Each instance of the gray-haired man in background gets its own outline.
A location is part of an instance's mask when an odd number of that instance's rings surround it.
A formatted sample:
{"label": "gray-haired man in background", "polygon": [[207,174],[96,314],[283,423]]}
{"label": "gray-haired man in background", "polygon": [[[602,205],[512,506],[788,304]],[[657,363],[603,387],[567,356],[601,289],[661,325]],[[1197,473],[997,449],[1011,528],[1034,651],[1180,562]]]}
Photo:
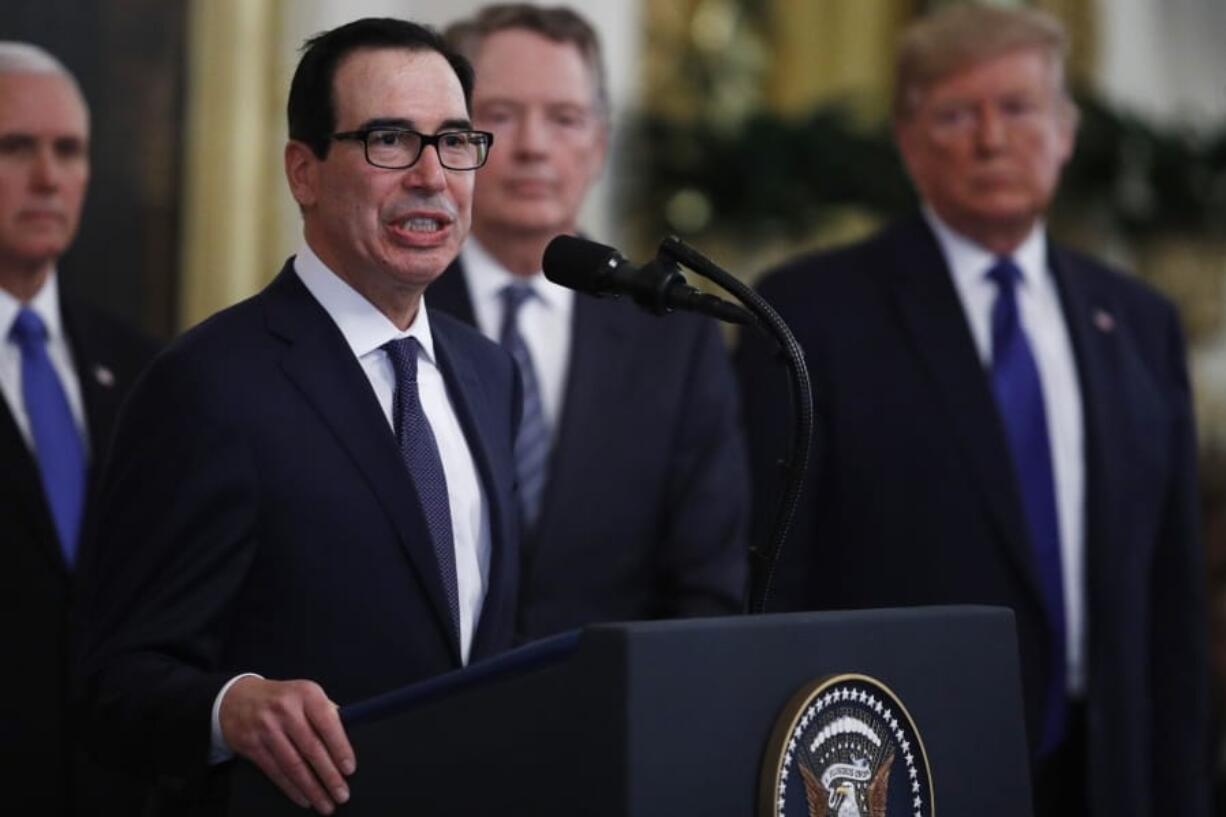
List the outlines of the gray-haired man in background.
{"label": "gray-haired man in background", "polygon": [[541,275],[544,248],[556,235],[577,233],[580,207],[604,167],[609,136],[609,102],[598,37],[590,24],[570,8],[499,3],[449,27],[446,37],[473,62],[477,75],[473,106],[474,125],[495,133],[497,148],[477,176],[471,236],[458,259],[430,290],[427,302],[472,324],[513,352],[525,379],[526,403],[517,454],[523,527],[523,582],[516,624],[520,638],[537,637],[592,622],[736,613],[741,607],[747,559],[748,492],[733,376],[715,326],[691,315],[650,316],[625,303],[604,301],[558,287]]}
{"label": "gray-haired man in background", "polygon": [[5,771],[5,802],[38,814],[123,813],[137,809],[140,796],[111,777],[104,778],[78,753],[74,725],[67,715],[69,624],[78,565],[88,557],[95,501],[93,488],[120,401],[154,351],[151,342],[63,292],[56,263],[75,237],[89,176],[89,110],[75,80],[59,61],[42,49],[26,43],[0,42],[0,479],[1,596],[5,606],[0,632],[8,670],[0,675],[0,763]]}

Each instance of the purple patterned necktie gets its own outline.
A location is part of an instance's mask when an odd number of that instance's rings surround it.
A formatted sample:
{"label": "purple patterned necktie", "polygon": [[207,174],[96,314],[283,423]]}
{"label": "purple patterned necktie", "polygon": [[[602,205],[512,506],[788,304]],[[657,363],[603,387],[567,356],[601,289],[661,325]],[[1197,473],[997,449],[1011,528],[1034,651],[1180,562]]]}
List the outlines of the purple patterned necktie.
{"label": "purple patterned necktie", "polygon": [[1067,714],[1066,685],[1066,637],[1060,538],[1056,495],[1044,398],[1038,369],[1020,319],[1015,288],[1023,273],[1010,258],[1000,258],[986,275],[998,286],[998,296],[992,312],[992,387],[1005,428],[1022,501],[1029,538],[1034,553],[1048,624],[1050,650],[1040,748],[1041,756],[1056,748],[1063,739]]}
{"label": "purple patterned necktie", "polygon": [[75,561],[85,498],[86,457],[84,444],[72,414],[65,390],[47,354],[47,330],[40,317],[31,309],[24,307],[19,310],[9,335],[20,349],[22,392],[42,484],[66,562],[71,567]]}
{"label": "purple patterned necktie", "polygon": [[414,336],[387,342],[382,347],[386,352],[395,372],[396,386],[393,404],[394,427],[400,451],[417,491],[430,534],[440,573],[440,577],[451,615],[454,634],[459,642],[459,610],[458,587],[450,506],[446,479],[435,438],[421,404],[417,379],[418,355],[422,348],[420,343]]}

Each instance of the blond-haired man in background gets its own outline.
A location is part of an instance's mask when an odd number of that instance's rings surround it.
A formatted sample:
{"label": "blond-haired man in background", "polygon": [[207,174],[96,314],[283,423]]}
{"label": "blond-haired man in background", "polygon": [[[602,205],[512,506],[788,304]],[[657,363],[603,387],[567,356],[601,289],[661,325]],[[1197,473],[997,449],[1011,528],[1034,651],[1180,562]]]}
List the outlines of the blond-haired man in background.
{"label": "blond-haired man in background", "polygon": [[[964,603],[1006,605],[1015,611],[1037,815],[1206,815],[1206,673],[1201,556],[1195,500],[1194,431],[1180,326],[1173,306],[1141,283],[1048,240],[1044,217],[1074,144],[1078,114],[1064,84],[1065,34],[1052,17],[1033,10],[958,5],[919,21],[904,35],[898,59],[893,131],[923,211],[852,247],[797,259],[765,278],[760,289],[796,331],[812,371],[818,422],[808,489],[781,567],[772,610]],[[769,349],[747,336],[739,360],[762,512],[771,511],[772,460],[781,453],[779,409],[787,405]]]}

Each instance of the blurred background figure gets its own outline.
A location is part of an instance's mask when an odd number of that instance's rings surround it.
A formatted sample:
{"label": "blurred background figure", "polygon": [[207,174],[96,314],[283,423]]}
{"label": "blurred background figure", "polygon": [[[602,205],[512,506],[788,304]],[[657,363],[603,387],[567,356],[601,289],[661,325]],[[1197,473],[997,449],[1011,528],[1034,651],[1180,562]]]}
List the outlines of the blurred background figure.
{"label": "blurred background figure", "polygon": [[593,622],[734,613],[741,608],[747,556],[748,492],[733,380],[725,351],[713,323],[690,316],[651,317],[626,303],[603,301],[553,285],[540,274],[545,247],[555,235],[577,233],[580,207],[604,166],[609,136],[609,101],[598,36],[587,21],[569,8],[510,4],[490,6],[447,30],[448,39],[473,61],[477,76],[473,108],[474,126],[494,132],[496,145],[476,184],[472,235],[460,257],[429,292],[428,304],[461,317],[513,352],[525,377],[525,413],[517,452],[524,535],[519,635],[528,639]]}
{"label": "blurred background figure", "polygon": [[1226,453],[1219,449],[1210,449],[1203,455],[1200,494],[1205,533],[1210,666],[1213,680],[1211,688],[1211,727],[1209,739],[1209,755],[1213,777],[1213,802],[1215,814],[1226,814]]}
{"label": "blurred background figure", "polygon": [[1218,563],[1210,574],[1208,589],[1211,667],[1214,681],[1212,692],[1213,727],[1210,744],[1213,780],[1213,802],[1215,814],[1226,814],[1226,711],[1226,567]]}
{"label": "blurred background figure", "polygon": [[78,751],[75,726],[67,715],[69,638],[75,578],[80,563],[89,557],[95,506],[94,481],[106,456],[114,418],[124,396],[155,351],[150,341],[80,300],[62,294],[56,264],[75,237],[90,173],[90,116],[75,80],[47,51],[25,43],[0,41],[0,394],[0,539],[4,544],[5,569],[0,572],[0,594],[7,606],[0,627],[8,667],[0,681],[0,763],[5,768],[6,800],[39,814],[129,813],[140,808],[141,792],[112,776],[102,776]]}
{"label": "blurred background figure", "polygon": [[[1047,239],[1044,217],[1073,146],[1078,113],[1065,89],[1065,34],[1053,17],[1034,11],[958,5],[914,23],[900,44],[893,116],[897,145],[922,201],[922,214],[899,220],[866,241],[829,253],[803,256],[764,278],[759,288],[798,334],[812,373],[818,418],[807,491],[783,559],[770,611],[946,604],[995,604],[1014,609],[1037,815],[1208,814],[1204,751],[1207,716],[1202,554],[1197,509],[1194,427],[1181,330],[1172,304],[1135,280]],[[787,402],[781,373],[765,343],[747,335],[739,358],[761,513],[769,514]]]}

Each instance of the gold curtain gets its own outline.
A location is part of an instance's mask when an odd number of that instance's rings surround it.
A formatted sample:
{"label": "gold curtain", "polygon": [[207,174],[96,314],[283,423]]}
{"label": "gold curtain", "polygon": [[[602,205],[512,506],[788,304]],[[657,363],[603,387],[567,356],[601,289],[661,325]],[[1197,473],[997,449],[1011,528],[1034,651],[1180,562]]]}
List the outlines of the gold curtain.
{"label": "gold curtain", "polygon": [[895,0],[772,0],[769,5],[768,30],[774,56],[767,77],[766,99],[773,110],[784,115],[803,115],[822,102],[845,95],[869,106],[868,114],[882,113],[892,81],[893,50],[898,34],[913,15],[912,3]]}
{"label": "gold curtain", "polygon": [[278,58],[281,0],[192,0],[189,15],[189,59],[186,120],[183,243],[179,298],[179,324],[182,329],[255,292],[276,272],[279,262],[278,197],[285,195],[282,170],[284,79]]}
{"label": "gold curtain", "polygon": [[[702,43],[712,29],[727,28],[729,40],[715,54],[707,55],[708,72],[727,72],[737,65],[760,66],[761,102],[767,108],[783,115],[802,115],[823,102],[842,96],[855,103],[869,120],[885,114],[892,81],[893,61],[897,38],[908,23],[925,10],[953,0],[764,0],[757,15],[749,15],[744,0],[646,0],[644,18],[647,26],[646,83],[645,105],[650,111],[690,120],[713,101],[702,94],[709,89],[685,84],[684,61],[702,53]],[[1033,0],[1033,5],[1051,12],[1065,23],[1071,37],[1070,75],[1077,82],[1091,79],[1097,59],[1095,0]],[[736,28],[753,34],[735,35]]]}

